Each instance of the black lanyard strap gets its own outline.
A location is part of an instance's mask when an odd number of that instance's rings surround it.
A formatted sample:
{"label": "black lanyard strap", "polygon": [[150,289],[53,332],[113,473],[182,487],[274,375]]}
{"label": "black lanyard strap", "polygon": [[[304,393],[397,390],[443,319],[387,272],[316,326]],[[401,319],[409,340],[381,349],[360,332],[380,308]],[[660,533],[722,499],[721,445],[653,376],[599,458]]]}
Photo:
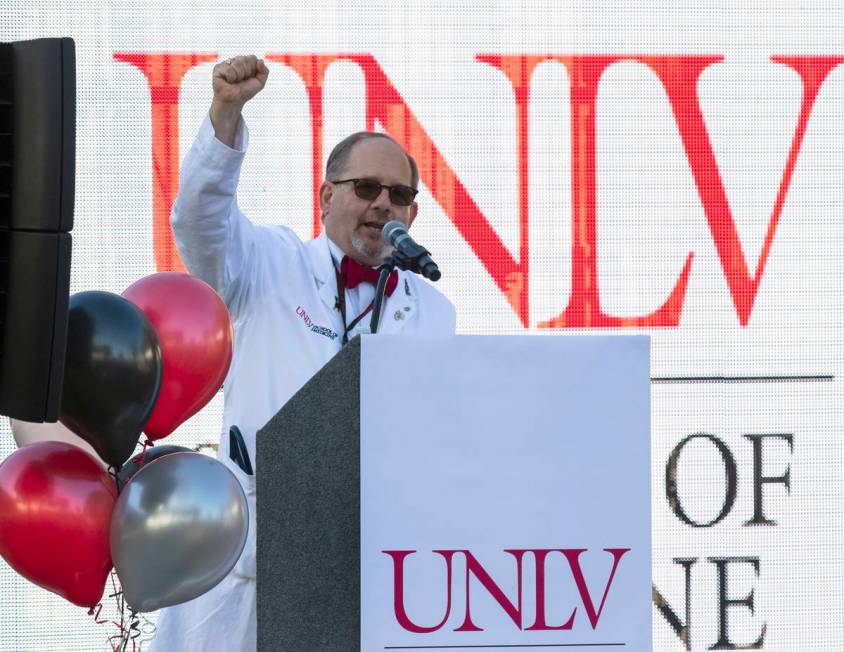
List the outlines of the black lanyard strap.
{"label": "black lanyard strap", "polygon": [[372,311],[374,301],[371,301],[365,310],[356,317],[351,323],[347,324],[346,319],[345,280],[335,264],[335,272],[337,287],[337,306],[340,312],[344,327],[344,331],[342,341],[342,345],[347,344],[349,340],[348,335],[363,318]]}

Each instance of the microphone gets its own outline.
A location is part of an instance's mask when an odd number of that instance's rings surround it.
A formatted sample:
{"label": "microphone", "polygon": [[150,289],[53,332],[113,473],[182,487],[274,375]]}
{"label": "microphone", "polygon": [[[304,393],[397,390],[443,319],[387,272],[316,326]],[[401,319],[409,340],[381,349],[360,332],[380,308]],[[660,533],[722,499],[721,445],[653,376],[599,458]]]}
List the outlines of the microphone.
{"label": "microphone", "polygon": [[419,274],[432,281],[436,282],[441,276],[438,267],[431,258],[428,250],[416,243],[409,234],[404,224],[397,220],[391,220],[382,227],[382,240],[395,249],[400,259],[400,267]]}

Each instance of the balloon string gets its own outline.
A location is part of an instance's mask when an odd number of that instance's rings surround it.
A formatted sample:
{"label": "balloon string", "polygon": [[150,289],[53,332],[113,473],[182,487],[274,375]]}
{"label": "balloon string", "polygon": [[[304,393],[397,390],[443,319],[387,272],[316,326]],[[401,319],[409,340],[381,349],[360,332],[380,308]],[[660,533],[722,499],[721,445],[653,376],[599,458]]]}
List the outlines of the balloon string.
{"label": "balloon string", "polygon": [[88,615],[92,616],[96,624],[101,625],[114,625],[120,632],[107,637],[107,641],[110,649],[114,652],[120,652],[124,639],[129,640],[131,633],[124,625],[125,618],[124,613],[124,601],[123,593],[116,581],[116,572],[112,569],[110,576],[112,591],[108,596],[109,600],[114,597],[119,620],[111,620],[103,615],[104,605],[102,601],[88,609]]}
{"label": "balloon string", "polygon": [[[113,593],[108,597],[114,597],[118,599],[118,608],[119,622],[115,620],[111,622],[119,629],[120,633],[109,638],[109,642],[112,646],[113,652],[128,652],[128,645],[131,640],[132,646],[132,652],[139,652],[139,645],[136,640],[141,634],[139,613],[134,609],[130,609],[127,622],[125,597],[122,590],[117,588],[114,577],[115,573],[112,573],[112,581]],[[112,641],[117,638],[116,646]]]}
{"label": "balloon string", "polygon": [[[128,642],[132,641],[132,652],[141,652],[145,643],[151,642],[157,629],[149,619],[134,609],[129,609],[127,626],[126,603],[124,594],[116,581],[116,571],[112,570],[110,577],[112,588],[109,598],[116,598],[117,618],[109,622],[106,618],[96,621],[101,624],[111,622],[120,632],[109,637],[108,642],[113,652],[128,652]],[[88,610],[91,614],[96,613],[98,617],[102,607],[102,603]],[[144,638],[140,638],[143,633]]]}
{"label": "balloon string", "polygon": [[130,637],[130,632],[125,625],[125,598],[123,594],[122,588],[118,587],[116,580],[116,571],[113,570],[110,576],[112,587],[112,593],[107,597],[116,599],[117,615],[117,619],[110,622],[118,628],[119,633],[113,635],[108,638],[108,642],[112,649],[112,652],[120,652],[126,650],[126,644]]}
{"label": "balloon string", "polygon": [[140,622],[136,611],[133,609],[130,613],[130,620],[129,629],[131,633],[130,638],[132,642],[132,648],[133,652],[137,652],[136,644],[136,640],[140,636],[141,632],[140,627]]}
{"label": "balloon string", "polygon": [[146,455],[148,447],[152,446],[153,442],[149,438],[145,438],[142,444],[142,450],[139,456],[135,458],[140,457],[139,464],[139,469],[145,465],[146,461]]}
{"label": "balloon string", "polygon": [[89,608],[88,615],[93,616],[95,623],[100,625],[104,624],[108,622],[108,620],[104,618],[101,619],[100,616],[103,609],[103,604],[101,602],[96,605]]}
{"label": "balloon string", "polygon": [[143,652],[144,644],[151,643],[157,630],[155,624],[151,621],[142,613],[137,613],[136,616],[144,622],[139,622],[139,635],[142,634],[145,636],[138,641],[138,652]]}
{"label": "balloon string", "polygon": [[124,614],[121,609],[120,618],[120,622],[116,621],[117,620],[111,622],[119,629],[120,633],[110,637],[109,642],[113,639],[117,639],[117,644],[113,647],[114,652],[125,652],[130,639],[134,638],[131,634],[131,623],[128,628],[125,623]]}

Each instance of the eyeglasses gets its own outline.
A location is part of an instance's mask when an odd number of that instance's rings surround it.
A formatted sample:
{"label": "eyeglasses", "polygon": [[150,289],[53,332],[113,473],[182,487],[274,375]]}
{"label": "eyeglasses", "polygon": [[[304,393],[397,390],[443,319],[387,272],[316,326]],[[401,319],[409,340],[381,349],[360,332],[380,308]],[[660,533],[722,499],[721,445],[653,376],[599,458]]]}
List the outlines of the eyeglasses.
{"label": "eyeglasses", "polygon": [[353,183],[356,196],[362,199],[369,201],[375,200],[384,188],[388,189],[390,201],[397,206],[410,206],[413,202],[418,190],[406,185],[395,185],[391,186],[382,184],[375,180],[369,179],[354,179],[335,180],[330,183]]}

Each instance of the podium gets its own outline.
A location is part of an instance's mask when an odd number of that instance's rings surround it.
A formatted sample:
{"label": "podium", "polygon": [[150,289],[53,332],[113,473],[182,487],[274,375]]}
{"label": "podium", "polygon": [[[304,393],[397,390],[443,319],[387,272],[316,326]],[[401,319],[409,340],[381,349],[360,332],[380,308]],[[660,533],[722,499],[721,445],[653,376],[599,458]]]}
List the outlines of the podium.
{"label": "podium", "polygon": [[550,647],[626,645],[628,649],[651,649],[649,342],[648,337],[457,337],[435,340],[378,335],[354,339],[282,408],[257,435],[257,605],[259,650],[350,650]]}
{"label": "podium", "polygon": [[258,650],[354,650],[360,638],[360,364],[361,338],[356,337],[306,384],[257,435],[257,485],[258,506],[257,567]]}

